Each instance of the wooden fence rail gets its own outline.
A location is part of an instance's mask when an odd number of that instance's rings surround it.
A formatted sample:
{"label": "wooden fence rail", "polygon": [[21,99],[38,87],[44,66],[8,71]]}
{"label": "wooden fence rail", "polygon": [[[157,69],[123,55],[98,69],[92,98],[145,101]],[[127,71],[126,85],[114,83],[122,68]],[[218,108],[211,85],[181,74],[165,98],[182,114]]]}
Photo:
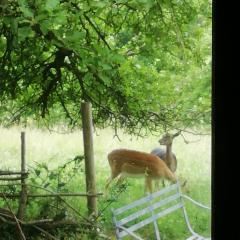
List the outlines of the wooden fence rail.
{"label": "wooden fence rail", "polygon": [[0,176],[9,175],[16,175],[29,174],[27,172],[23,172],[17,171],[18,172],[10,171],[0,171]]}
{"label": "wooden fence rail", "polygon": [[25,178],[28,178],[26,177],[20,176],[18,177],[6,177],[0,178],[1,181],[12,181],[21,180]]}
{"label": "wooden fence rail", "polygon": [[[103,193],[90,194],[84,193],[52,193],[50,194],[27,194],[28,198],[38,198],[52,197],[56,197],[60,196],[65,197],[77,196],[82,197],[95,197],[103,195]],[[18,198],[22,195],[18,194],[0,193],[0,198],[4,198],[4,195],[7,198]]]}
{"label": "wooden fence rail", "polygon": [[[92,131],[92,127],[91,116],[89,116],[91,112],[91,105],[87,104],[83,104],[83,114],[86,118],[83,120],[86,130],[84,132],[85,147],[85,155],[89,160],[84,162],[87,166],[87,174],[86,178],[87,188],[87,193],[56,193],[46,189],[50,193],[46,194],[40,194],[28,193],[27,188],[32,185],[25,182],[29,174],[26,169],[25,148],[25,132],[21,132],[21,171],[0,170],[0,181],[13,181],[13,182],[8,184],[0,184],[0,187],[3,187],[17,185],[21,186],[21,191],[15,194],[0,192],[0,198],[5,198],[12,199],[19,198],[19,203],[17,215],[18,219],[23,220],[25,214],[27,199],[30,198],[35,198],[58,197],[87,197],[88,203],[89,213],[97,212],[97,207],[96,198],[104,194],[102,193],[97,193],[95,187],[94,164],[93,155],[92,140],[90,136]],[[21,183],[14,182],[15,181],[21,181]],[[37,187],[42,188],[41,185]]]}

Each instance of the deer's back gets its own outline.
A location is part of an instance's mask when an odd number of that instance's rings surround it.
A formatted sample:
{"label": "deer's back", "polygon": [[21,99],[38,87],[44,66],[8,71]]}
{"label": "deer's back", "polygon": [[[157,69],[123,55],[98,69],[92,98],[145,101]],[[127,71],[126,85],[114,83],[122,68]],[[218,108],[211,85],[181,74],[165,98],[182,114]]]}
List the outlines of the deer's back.
{"label": "deer's back", "polygon": [[149,166],[159,164],[164,166],[165,164],[158,156],[151,154],[143,152],[133,150],[123,149],[116,149],[118,150],[114,150],[108,154],[108,158],[109,162],[115,162],[115,164],[130,164],[135,165],[137,162],[138,166]]}

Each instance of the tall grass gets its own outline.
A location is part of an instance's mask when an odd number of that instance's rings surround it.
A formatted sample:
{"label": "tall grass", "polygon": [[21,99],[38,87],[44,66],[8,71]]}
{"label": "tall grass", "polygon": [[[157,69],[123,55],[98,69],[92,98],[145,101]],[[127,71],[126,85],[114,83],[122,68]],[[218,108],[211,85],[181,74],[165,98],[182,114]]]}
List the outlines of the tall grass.
{"label": "tall grass", "polygon": [[[178,162],[177,177],[182,181],[187,180],[187,183],[183,190],[189,196],[207,205],[210,205],[211,199],[211,140],[210,136],[197,136],[189,134],[185,134],[185,138],[191,143],[186,144],[180,136],[174,140],[173,147],[173,152],[176,154]],[[83,154],[83,143],[81,131],[75,131],[74,133],[62,134],[45,130],[33,128],[23,129],[26,133],[26,157],[28,168],[34,167],[40,163],[46,163],[50,169],[54,169],[76,156]],[[154,148],[159,146],[158,141],[159,137],[151,136],[144,138],[138,138],[119,132],[120,141],[115,137],[113,129],[107,129],[103,130],[98,130],[94,135],[94,154],[96,169],[97,188],[99,192],[103,191],[105,182],[110,175],[110,171],[107,159],[107,154],[112,150],[118,148],[125,148],[148,152]],[[6,169],[19,170],[20,166],[20,133],[22,129],[18,127],[13,127],[9,129],[0,128],[0,170]],[[127,189],[117,197],[114,194],[117,187],[113,182],[112,186],[112,196],[116,199],[110,206],[114,208],[121,206],[143,196],[144,179],[127,179]],[[187,235],[185,226],[178,214],[161,219],[159,223],[162,234],[162,239],[184,239]],[[198,232],[208,236],[210,232],[210,214],[204,212],[194,207],[190,204],[187,204],[187,208],[193,228]],[[101,220],[107,233],[113,236],[114,234],[112,223],[110,207],[105,208],[110,203],[104,198],[99,198],[99,208],[100,212],[104,209]],[[84,192],[85,188],[85,178],[83,172],[79,172],[79,176],[74,177],[68,187],[70,191]],[[85,199],[73,198],[67,200],[81,212],[86,214],[86,203]]]}

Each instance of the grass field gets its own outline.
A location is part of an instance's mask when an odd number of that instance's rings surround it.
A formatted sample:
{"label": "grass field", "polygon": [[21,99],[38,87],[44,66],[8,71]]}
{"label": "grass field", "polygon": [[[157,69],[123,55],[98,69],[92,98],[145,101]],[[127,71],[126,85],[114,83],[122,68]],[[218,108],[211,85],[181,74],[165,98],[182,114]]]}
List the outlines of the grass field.
{"label": "grass field", "polygon": [[[187,185],[181,190],[189,196],[207,205],[211,205],[211,140],[210,136],[196,136],[185,133],[185,137],[192,143],[185,144],[181,136],[175,139],[173,146],[173,150],[177,157],[178,163],[177,175],[181,182],[187,179]],[[34,128],[23,129],[26,133],[26,157],[28,168],[34,167],[40,163],[46,163],[50,169],[54,169],[78,155],[83,155],[83,144],[81,131],[75,131],[74,133],[62,134]],[[159,137],[150,136],[146,138],[138,138],[127,135],[120,132],[119,135],[121,142],[116,138],[113,138],[115,132],[109,129],[99,130],[94,135],[94,155],[96,166],[97,187],[99,192],[103,191],[105,182],[109,176],[110,172],[106,155],[112,150],[118,148],[125,148],[148,152],[158,146],[158,141]],[[20,166],[20,135],[21,129],[18,127],[13,127],[9,129],[0,128],[0,170],[4,170],[8,169],[15,170],[19,170]],[[107,234],[114,237],[114,231],[112,225],[112,221],[110,208],[114,208],[119,207],[143,196],[144,179],[129,179],[127,182],[127,189],[116,198],[115,185],[116,184],[112,184],[112,195],[115,199],[111,206],[104,210],[101,220]],[[180,240],[186,238],[187,235],[186,228],[178,213],[174,215],[162,218],[159,224],[162,235],[162,240]],[[207,236],[211,233],[211,215],[203,210],[194,207],[190,204],[187,204],[187,209],[192,225],[195,231]],[[79,176],[76,176],[68,185],[68,191],[84,192],[85,186],[85,181],[83,172],[79,170]],[[86,203],[84,199],[72,198],[67,200],[82,213],[86,215]],[[99,210],[102,211],[108,204],[105,198],[99,198]],[[29,210],[29,215],[33,216],[33,210]],[[146,233],[150,230],[146,228]]]}

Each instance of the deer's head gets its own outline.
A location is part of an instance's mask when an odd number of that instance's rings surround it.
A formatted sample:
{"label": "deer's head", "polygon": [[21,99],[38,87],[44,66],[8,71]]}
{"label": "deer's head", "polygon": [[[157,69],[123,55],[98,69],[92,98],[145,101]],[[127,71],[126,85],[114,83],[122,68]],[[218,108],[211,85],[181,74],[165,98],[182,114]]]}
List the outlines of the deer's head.
{"label": "deer's head", "polygon": [[163,145],[168,145],[172,144],[174,138],[180,135],[181,131],[178,132],[174,134],[167,133],[163,135],[163,136],[159,141],[160,144]]}

